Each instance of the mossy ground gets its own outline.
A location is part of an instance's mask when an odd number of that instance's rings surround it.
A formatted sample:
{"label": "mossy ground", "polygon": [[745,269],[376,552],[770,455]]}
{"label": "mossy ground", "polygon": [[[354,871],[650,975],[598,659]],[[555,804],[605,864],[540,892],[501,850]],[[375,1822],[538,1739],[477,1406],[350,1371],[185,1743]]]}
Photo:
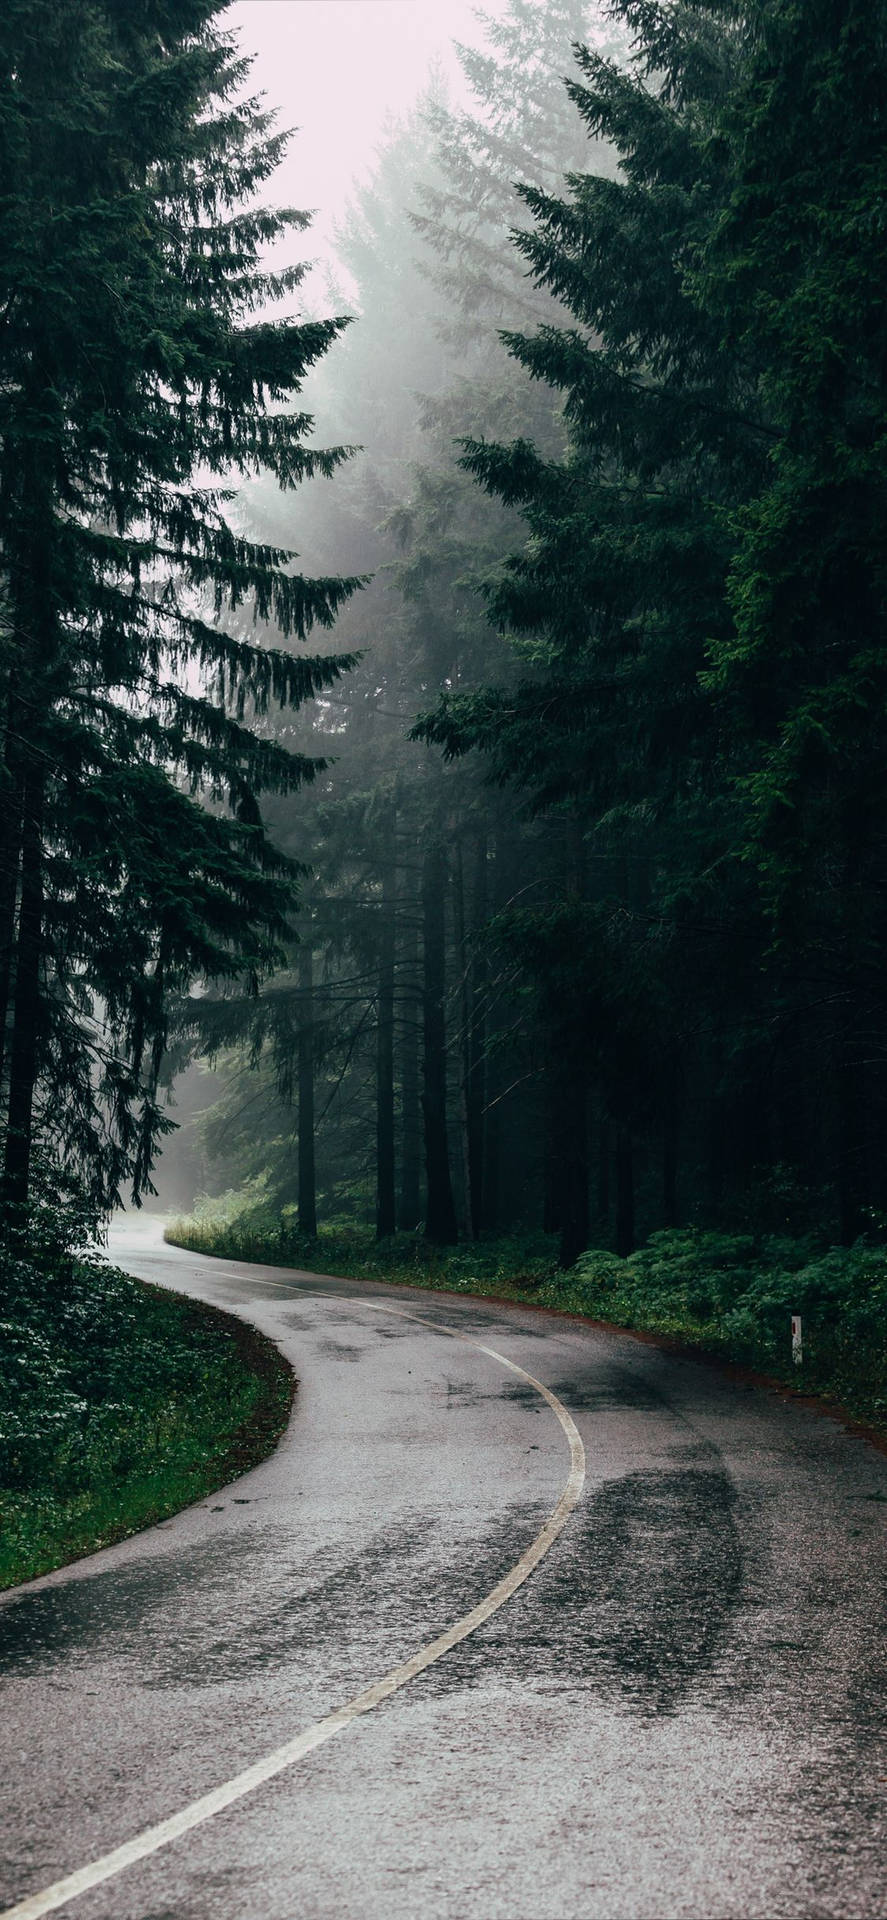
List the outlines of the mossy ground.
{"label": "mossy ground", "polygon": [[268,1456],[286,1425],[295,1383],[290,1369],[271,1342],[231,1316],[136,1280],[97,1262],[77,1262],[63,1284],[49,1285],[37,1268],[17,1264],[0,1326],[0,1587],[9,1587],[132,1534],[208,1494]]}

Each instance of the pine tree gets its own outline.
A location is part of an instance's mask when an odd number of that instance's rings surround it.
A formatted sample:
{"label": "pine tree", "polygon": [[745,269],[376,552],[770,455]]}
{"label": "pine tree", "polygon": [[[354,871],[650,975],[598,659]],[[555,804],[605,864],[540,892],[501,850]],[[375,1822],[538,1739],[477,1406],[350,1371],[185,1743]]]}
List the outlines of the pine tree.
{"label": "pine tree", "polygon": [[148,1184],[154,1143],[164,1121],[155,1096],[170,996],[196,976],[255,979],[272,961],[285,931],[299,863],[274,852],[263,827],[257,797],[264,790],[292,791],[315,775],[317,762],[288,752],[252,723],[272,705],[295,706],[336,680],[349,660],[266,649],[230,631],[228,615],[246,604],[288,639],[330,624],[357,579],[304,579],[287,551],[239,536],[230,525],[228,476],[269,469],[283,488],[336,467],[344,449],[320,454],[302,445],[310,421],[286,403],[344,323],[297,324],[265,315],[298,284],[298,268],[270,275],[260,264],[265,245],[305,220],[253,204],[280,157],[284,140],[244,88],[248,67],[220,26],[217,0],[147,0],[136,12],[122,0],[9,0],[0,23],[0,440],[0,537],[3,608],[3,855],[0,912],[6,1051],[6,1206],[26,1201],[35,1139],[105,1207],[128,1176],[136,1194]]}
{"label": "pine tree", "polygon": [[807,1108],[826,1095],[828,1154],[838,1173],[842,1235],[851,1240],[866,1223],[865,1205],[883,1205],[887,1002],[883,985],[887,859],[887,733],[885,729],[887,602],[883,528],[887,500],[883,208],[887,169],[883,104],[887,75],[887,11],[883,4],[759,0],[750,15],[751,49],[747,70],[720,117],[719,139],[732,161],[731,191],[722,217],[699,253],[692,282],[697,299],[717,319],[727,348],[761,367],[760,396],[774,431],[770,459],[755,488],[731,521],[730,628],[713,646],[711,677],[741,748],[740,777],[747,857],[760,877],[784,991],[791,991],[809,1059],[817,1061],[801,1096]]}
{"label": "pine tree", "polygon": [[[486,33],[482,46],[457,48],[470,103],[459,111],[440,101],[430,103],[427,117],[435,139],[439,175],[419,186],[420,208],[413,221],[426,244],[425,271],[444,299],[440,319],[444,335],[464,353],[480,354],[487,367],[500,359],[496,327],[536,324],[553,315],[551,297],[525,274],[515,250],[503,242],[517,223],[526,221],[518,184],[530,182],[539,191],[558,192],[567,173],[589,164],[588,136],[572,109],[564,83],[574,72],[574,46],[589,42],[615,55],[617,34],[603,24],[589,0],[551,0],[542,10],[531,0],[512,0],[500,16],[480,15]],[[612,149],[600,142],[593,157],[602,169],[612,165]]]}
{"label": "pine tree", "polygon": [[574,1259],[587,1229],[587,1105],[594,1092],[602,1124],[616,1140],[623,1251],[631,1240],[632,1153],[638,1137],[662,1127],[674,1205],[674,1097],[682,1029],[699,1021],[683,990],[686,962],[662,972],[676,931],[674,902],[709,905],[697,877],[729,844],[713,768],[711,708],[698,683],[710,638],[729,631],[723,510],[762,468],[771,440],[745,360],[723,355],[717,322],[694,302],[685,284],[686,260],[722,206],[730,170],[711,136],[742,51],[741,36],[707,9],[624,5],[617,10],[637,38],[629,70],[587,48],[568,91],[592,140],[613,143],[620,169],[571,175],[567,197],[528,186],[521,191],[535,223],[515,244],[537,283],[565,306],[570,321],[503,336],[520,367],[563,393],[569,434],[566,457],[554,458],[525,437],[506,443],[477,439],[465,448],[464,465],[488,492],[524,515],[530,539],[487,593],[493,624],[514,636],[524,670],[519,683],[448,695],[418,730],[451,757],[479,747],[495,781],[522,789],[532,810],[573,824],[570,855],[533,912],[516,915],[510,935],[521,947],[549,1048],[550,1161],[562,1169],[562,1260]]}

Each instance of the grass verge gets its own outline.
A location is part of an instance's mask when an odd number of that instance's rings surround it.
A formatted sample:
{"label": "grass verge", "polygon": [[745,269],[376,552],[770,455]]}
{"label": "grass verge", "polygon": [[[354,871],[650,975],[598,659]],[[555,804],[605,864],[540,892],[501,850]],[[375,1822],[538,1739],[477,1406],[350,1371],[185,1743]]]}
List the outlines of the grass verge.
{"label": "grass verge", "polygon": [[73,1262],[62,1282],[20,1259],[7,1270],[7,1300],[0,1316],[0,1589],[34,1577],[160,1521],[250,1469],[272,1451],[286,1425],[295,1385],[291,1370],[271,1341],[229,1314],[142,1283],[97,1261]]}
{"label": "grass verge", "polygon": [[[171,1224],[166,1238],[197,1252],[391,1283],[519,1301],[582,1316],[610,1326],[648,1333],[697,1354],[713,1355],[838,1407],[882,1438],[887,1438],[887,1248],[861,1242],[851,1248],[828,1248],[811,1239],[713,1232],[692,1228],[661,1232],[625,1260],[606,1250],[592,1249],[566,1274],[557,1268],[555,1240],[543,1235],[493,1239],[452,1249],[438,1249],[406,1234],[376,1244],[369,1229],[331,1225],[311,1241],[299,1236],[290,1220],[246,1213],[227,1221],[210,1216]],[[803,1363],[796,1367],[791,1354],[791,1314],[802,1318]]]}

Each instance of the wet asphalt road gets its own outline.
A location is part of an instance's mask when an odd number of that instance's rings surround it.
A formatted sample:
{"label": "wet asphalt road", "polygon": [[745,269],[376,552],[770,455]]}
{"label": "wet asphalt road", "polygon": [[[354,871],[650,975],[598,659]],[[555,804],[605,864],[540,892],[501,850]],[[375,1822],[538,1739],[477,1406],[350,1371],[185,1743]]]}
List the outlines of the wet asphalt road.
{"label": "wet asphalt road", "polygon": [[0,1893],[4,1907],[101,1854],[241,1770],[407,1658],[485,1596],[537,1533],[564,1485],[570,1460],[558,1422],[542,1400],[474,1348],[366,1307],[383,1299],[486,1340],[555,1389],[578,1423],[589,1461],[586,1495],[546,1559],[501,1613],[402,1692],[224,1814],[60,1910],[81,1920],[539,1920],[733,1920],[736,1916],[885,1916],[887,1460],[831,1421],[636,1342],[517,1309],[207,1260],[160,1246],[149,1223],[118,1235],[111,1251],[123,1266],[245,1314],[280,1343],[301,1378],[293,1422],[275,1457],[178,1519],[0,1599],[0,1775],[3,1797]]}

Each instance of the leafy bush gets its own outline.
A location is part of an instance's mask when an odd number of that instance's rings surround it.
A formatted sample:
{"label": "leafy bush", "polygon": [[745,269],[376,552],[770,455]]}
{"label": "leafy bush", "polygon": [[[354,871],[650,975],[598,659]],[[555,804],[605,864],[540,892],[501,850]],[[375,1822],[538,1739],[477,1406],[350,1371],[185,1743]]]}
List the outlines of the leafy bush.
{"label": "leafy bush", "polygon": [[[645,1247],[622,1261],[610,1253],[588,1252],[577,1264],[572,1288],[583,1310],[595,1316],[693,1339],[730,1357],[838,1395],[878,1416],[887,1410],[887,1249],[860,1242],[851,1248],[822,1248],[810,1239],[723,1234],[689,1229],[656,1233]],[[804,1360],[799,1372],[791,1366],[790,1331],[792,1313],[802,1317]]]}

